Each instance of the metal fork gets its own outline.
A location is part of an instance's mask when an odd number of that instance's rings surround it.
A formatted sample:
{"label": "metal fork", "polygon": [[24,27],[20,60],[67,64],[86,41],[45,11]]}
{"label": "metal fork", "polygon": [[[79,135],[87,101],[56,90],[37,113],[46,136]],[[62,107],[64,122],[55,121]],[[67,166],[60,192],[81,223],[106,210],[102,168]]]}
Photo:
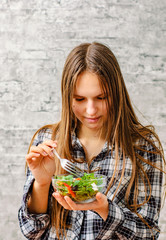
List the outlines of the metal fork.
{"label": "metal fork", "polygon": [[55,149],[52,149],[53,152],[57,157],[60,161],[62,168],[65,169],[65,170],[73,175],[77,176],[78,177],[82,177],[84,173],[85,172],[76,166],[70,161],[66,159],[62,159],[59,155]]}

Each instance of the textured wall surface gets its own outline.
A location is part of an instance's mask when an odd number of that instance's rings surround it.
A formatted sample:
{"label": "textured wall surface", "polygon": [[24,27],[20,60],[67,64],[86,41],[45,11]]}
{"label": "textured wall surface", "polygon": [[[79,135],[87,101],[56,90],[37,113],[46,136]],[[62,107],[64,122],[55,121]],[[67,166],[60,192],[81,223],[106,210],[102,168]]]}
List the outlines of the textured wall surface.
{"label": "textured wall surface", "polygon": [[[61,106],[60,85],[61,74],[66,56],[73,47],[82,42],[98,41],[109,45],[119,61],[126,83],[128,90],[139,117],[146,124],[153,123],[166,151],[166,76],[165,72],[166,66],[166,4],[165,0],[49,0],[0,0],[0,7],[0,240],[13,240],[24,239],[18,226],[17,213],[21,201],[23,185],[25,180],[24,170],[25,164],[25,157],[31,137],[38,128],[48,123],[53,123],[59,120]],[[160,223],[161,231],[160,240],[166,239],[166,206],[161,213]]]}

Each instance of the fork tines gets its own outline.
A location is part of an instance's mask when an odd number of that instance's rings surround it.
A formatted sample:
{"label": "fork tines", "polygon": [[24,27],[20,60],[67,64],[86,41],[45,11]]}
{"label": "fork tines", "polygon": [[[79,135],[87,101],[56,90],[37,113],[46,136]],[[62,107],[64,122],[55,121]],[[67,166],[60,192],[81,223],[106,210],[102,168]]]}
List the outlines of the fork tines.
{"label": "fork tines", "polygon": [[84,173],[82,170],[74,165],[69,164],[71,163],[66,163],[68,164],[65,164],[64,169],[74,175],[80,177],[82,177]]}

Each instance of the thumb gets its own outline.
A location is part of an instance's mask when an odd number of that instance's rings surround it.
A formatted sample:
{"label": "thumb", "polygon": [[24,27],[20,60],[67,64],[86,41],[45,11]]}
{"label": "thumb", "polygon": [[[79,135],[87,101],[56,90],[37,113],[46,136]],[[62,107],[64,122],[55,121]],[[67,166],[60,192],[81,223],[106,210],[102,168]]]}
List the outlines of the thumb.
{"label": "thumb", "polygon": [[99,191],[96,195],[96,200],[99,202],[104,202],[104,201],[106,197],[105,195],[104,195],[100,192]]}

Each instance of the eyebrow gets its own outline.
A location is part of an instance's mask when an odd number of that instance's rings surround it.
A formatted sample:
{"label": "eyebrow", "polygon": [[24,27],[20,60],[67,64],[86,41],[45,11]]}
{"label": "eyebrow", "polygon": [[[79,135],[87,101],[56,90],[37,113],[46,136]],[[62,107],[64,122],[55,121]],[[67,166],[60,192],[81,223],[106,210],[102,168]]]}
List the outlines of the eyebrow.
{"label": "eyebrow", "polygon": [[[81,95],[76,94],[72,95],[75,97],[86,97]],[[106,94],[102,93],[97,95],[94,97],[99,97]]]}

